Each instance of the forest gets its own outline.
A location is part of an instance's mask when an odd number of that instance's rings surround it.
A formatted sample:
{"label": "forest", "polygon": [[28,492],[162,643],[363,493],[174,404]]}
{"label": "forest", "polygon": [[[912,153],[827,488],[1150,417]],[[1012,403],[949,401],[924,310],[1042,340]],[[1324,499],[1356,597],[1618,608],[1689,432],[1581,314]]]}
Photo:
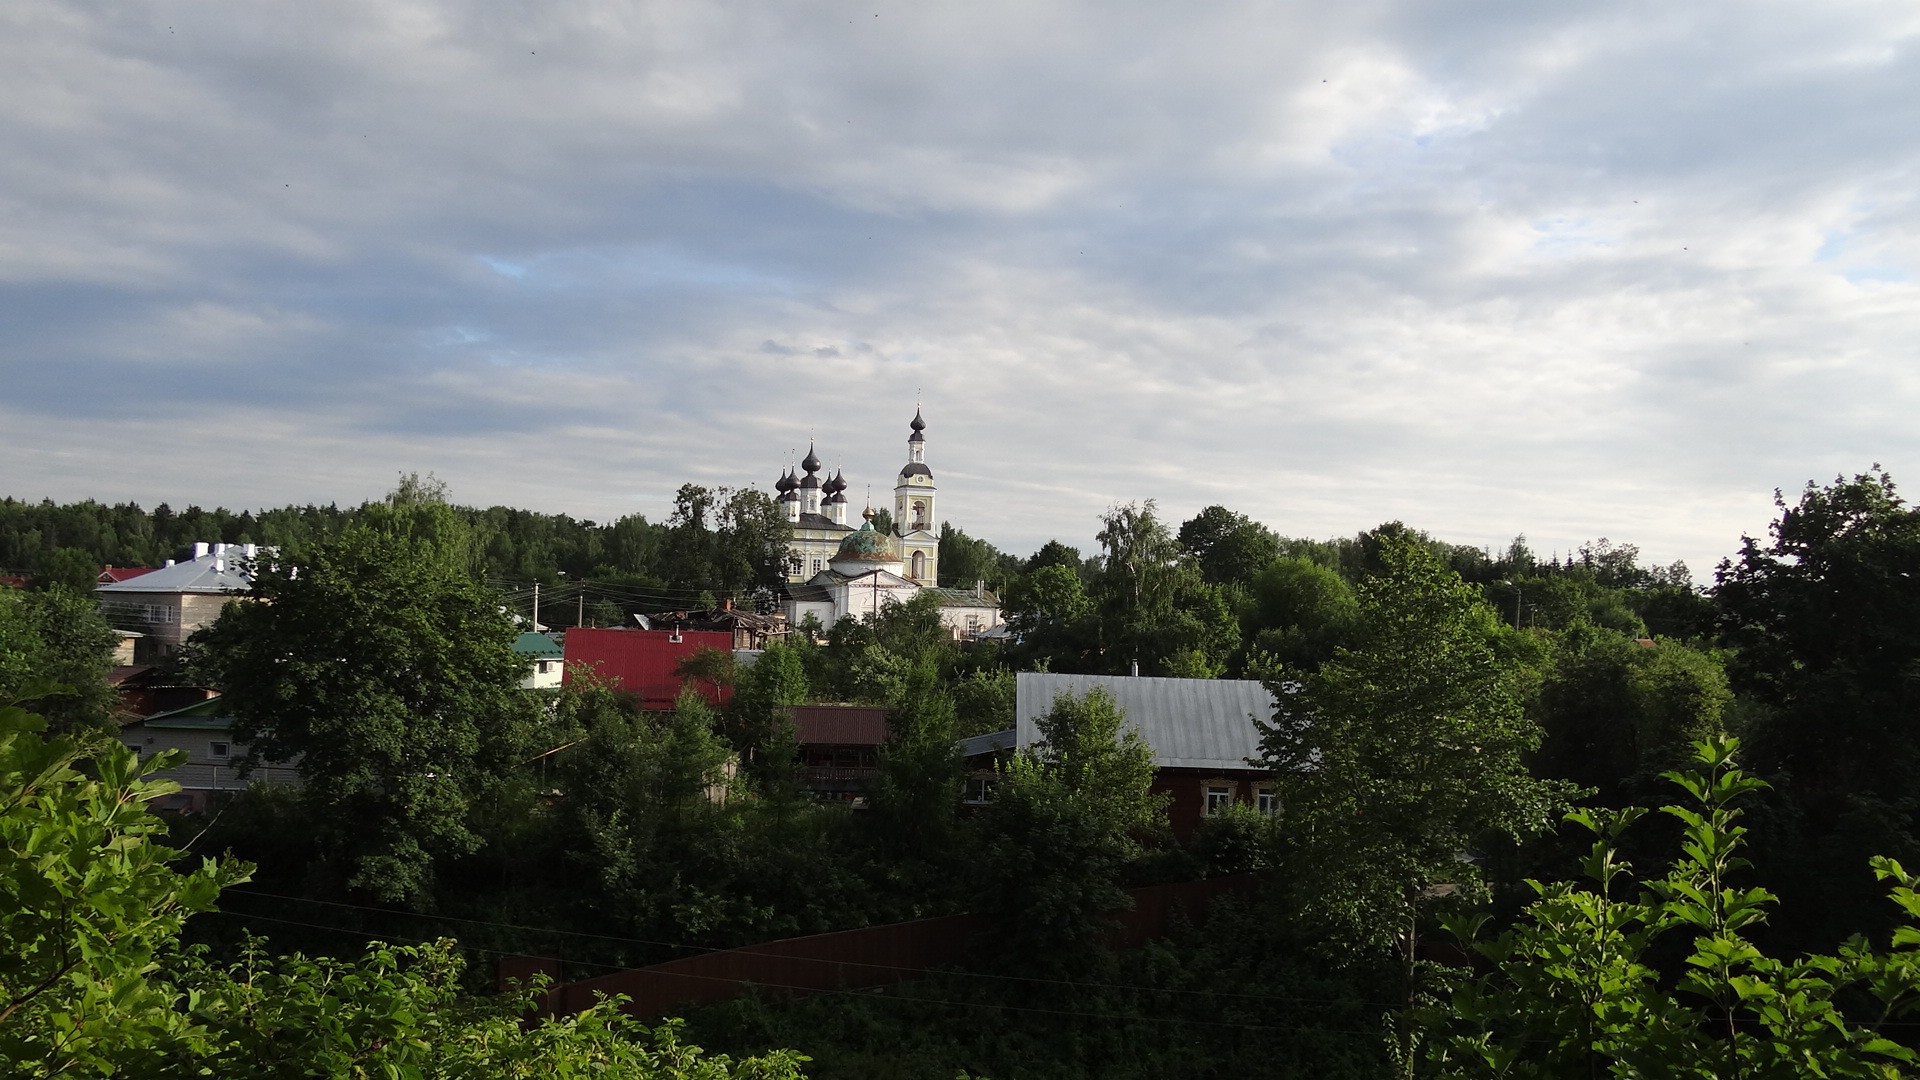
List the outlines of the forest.
{"label": "forest", "polygon": [[[1290,538],[1221,505],[1174,524],[1151,501],[1111,507],[1086,553],[1056,541],[1023,558],[942,525],[941,582],[990,582],[1014,632],[1005,643],[953,643],[921,601],[792,636],[745,667],[716,655],[687,676],[731,687],[724,708],[691,691],[662,713],[584,678],[557,692],[524,692],[511,642],[539,584],[543,623],[616,625],[633,613],[772,598],[786,524],[762,493],[684,486],[667,521],[591,521],[458,504],[431,478],[407,477],[381,502],[243,512],[0,502],[0,562],[27,580],[0,601],[0,779],[7,796],[8,965],[0,968],[0,1053],[47,1076],[64,1053],[97,1075],[178,1075],[184,1061],[227,1076],[249,1061],[342,1060],[315,1075],[503,1075],[543,1053],[585,1074],[856,1077],[1511,1076],[1913,1076],[1920,983],[1916,761],[1920,759],[1920,517],[1879,468],[1782,498],[1767,536],[1744,539],[1706,583],[1602,538],[1559,558],[1454,545],[1398,521],[1333,541]],[[108,630],[85,595],[100,565],[154,565],[207,540],[265,544],[249,602],[235,602],[175,660],[178,677],[222,691],[254,753],[301,760],[301,788],[254,788],[201,816],[147,813],[155,783],[115,740]],[[966,965],[876,992],[786,998],[767,993],[639,1022],[608,1010],[527,1027],[487,991],[500,956],[559,956],[570,979],[755,942],[962,912],[987,921]],[[1057,702],[1037,747],[1007,762],[990,805],[965,807],[956,739],[1011,726],[1015,671],[1127,673],[1263,680],[1280,705],[1260,726],[1282,809],[1219,813],[1185,840],[1171,834],[1145,748],[1101,695]],[[890,733],[865,807],[813,803],[801,792],[789,706],[817,701],[884,705]],[[1242,874],[1262,884],[1144,948],[1112,950],[1104,930],[1133,886]]]}

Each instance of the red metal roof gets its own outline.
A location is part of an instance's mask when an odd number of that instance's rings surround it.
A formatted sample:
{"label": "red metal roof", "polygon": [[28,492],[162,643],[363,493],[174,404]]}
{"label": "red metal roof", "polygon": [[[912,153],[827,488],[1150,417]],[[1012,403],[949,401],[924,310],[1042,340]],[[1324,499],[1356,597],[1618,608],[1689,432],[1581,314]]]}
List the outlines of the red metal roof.
{"label": "red metal roof", "polygon": [[[563,681],[571,681],[578,673],[587,672],[639,697],[646,708],[669,709],[680,693],[682,680],[673,672],[680,662],[703,647],[732,652],[733,634],[724,632],[576,628],[565,630]],[[731,689],[701,685],[700,690],[713,704],[724,705],[731,699]]]}
{"label": "red metal roof", "polygon": [[848,705],[804,705],[791,707],[800,745],[879,746],[887,740],[886,708]]}
{"label": "red metal roof", "polygon": [[102,584],[116,583],[153,572],[153,568],[127,568],[107,566],[102,569],[97,581]]}

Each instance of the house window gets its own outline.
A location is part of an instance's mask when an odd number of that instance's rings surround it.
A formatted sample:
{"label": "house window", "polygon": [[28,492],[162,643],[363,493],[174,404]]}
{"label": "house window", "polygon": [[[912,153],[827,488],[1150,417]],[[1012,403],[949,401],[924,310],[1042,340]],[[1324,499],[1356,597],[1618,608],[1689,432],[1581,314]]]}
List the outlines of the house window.
{"label": "house window", "polygon": [[1205,788],[1204,801],[1204,815],[1213,816],[1225,811],[1232,802],[1232,788],[1227,785],[1209,785]]}
{"label": "house window", "polygon": [[972,777],[967,780],[963,801],[970,805],[983,805],[992,801],[994,790],[994,779],[990,777]]}
{"label": "house window", "polygon": [[811,561],[812,573],[817,575],[822,569],[822,559],[816,558]]}
{"label": "house window", "polygon": [[209,743],[211,756],[217,759],[228,759],[231,755],[231,744],[227,742],[219,741]]}
{"label": "house window", "polygon": [[1261,787],[1256,790],[1256,808],[1263,814],[1274,814],[1279,808],[1279,802],[1277,794],[1271,787]]}

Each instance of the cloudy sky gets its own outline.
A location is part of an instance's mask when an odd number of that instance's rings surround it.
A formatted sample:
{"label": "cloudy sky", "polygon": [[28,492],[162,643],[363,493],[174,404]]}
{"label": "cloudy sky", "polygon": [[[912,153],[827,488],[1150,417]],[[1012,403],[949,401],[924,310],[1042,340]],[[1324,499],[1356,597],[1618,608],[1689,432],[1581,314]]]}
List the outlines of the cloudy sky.
{"label": "cloudy sky", "polygon": [[0,16],[0,494],[256,506],[377,496],[400,471],[436,471],[461,502],[501,502],[602,520],[635,510],[658,518],[679,482],[767,486],[810,436],[862,491],[889,492],[916,400],[924,402],[944,518],[1017,552],[1053,536],[1086,545],[1104,506],[1153,497],[1175,521],[1218,501],[1293,535],[1328,537],[1398,518],[1458,542],[1499,546],[1522,531],[1544,552],[1603,535],[1704,570],[1770,519],[1772,492],[1880,463],[1920,484],[1919,8],[1911,2],[1547,4],[1534,0],[1347,0],[1343,3],[799,0],[459,3],[410,0],[7,0]]}

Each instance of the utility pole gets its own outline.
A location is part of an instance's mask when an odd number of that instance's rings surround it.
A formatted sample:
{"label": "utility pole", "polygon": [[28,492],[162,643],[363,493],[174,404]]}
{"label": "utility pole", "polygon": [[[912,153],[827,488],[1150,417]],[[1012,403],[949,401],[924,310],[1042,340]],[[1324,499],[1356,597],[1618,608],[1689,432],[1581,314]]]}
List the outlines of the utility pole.
{"label": "utility pole", "polygon": [[532,613],[532,630],[538,633],[541,629],[539,618],[539,603],[540,585],[536,580],[533,584]]}
{"label": "utility pole", "polygon": [[578,597],[578,602],[576,624],[576,628],[584,627],[584,584],[578,586],[580,590]]}

